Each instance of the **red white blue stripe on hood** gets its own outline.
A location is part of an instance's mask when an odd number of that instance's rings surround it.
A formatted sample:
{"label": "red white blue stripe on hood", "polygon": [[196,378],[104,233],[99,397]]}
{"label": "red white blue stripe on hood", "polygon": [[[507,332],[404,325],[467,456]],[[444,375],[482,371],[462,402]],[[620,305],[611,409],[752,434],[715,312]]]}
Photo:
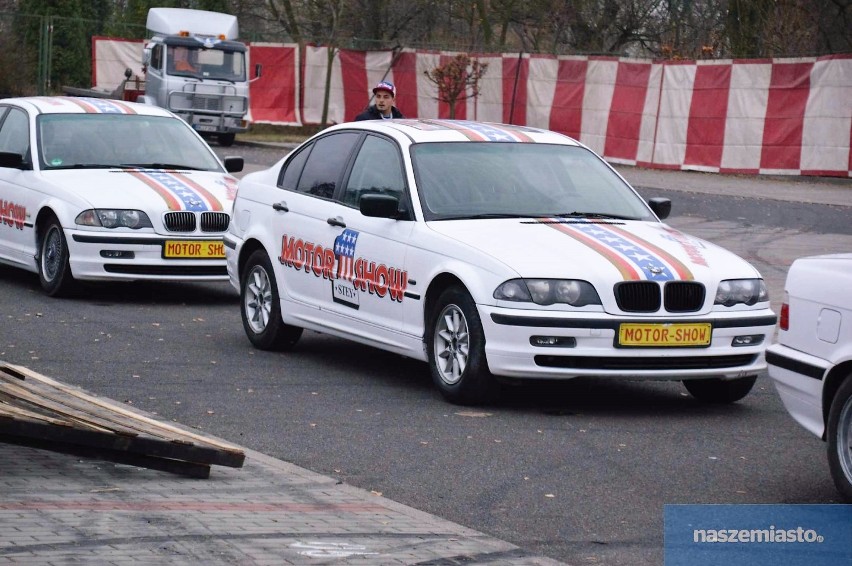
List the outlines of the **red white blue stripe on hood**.
{"label": "red white blue stripe on hood", "polygon": [[663,249],[611,223],[566,220],[554,218],[541,220],[541,222],[593,249],[614,266],[621,274],[624,280],[639,280],[644,279],[658,281],[681,280],[693,280],[694,276],[690,269],[681,261]]}
{"label": "red white blue stripe on hood", "polygon": [[158,193],[165,201],[169,210],[204,211],[223,211],[222,204],[213,194],[184,174],[172,171],[158,170],[138,170],[127,172],[141,181]]}

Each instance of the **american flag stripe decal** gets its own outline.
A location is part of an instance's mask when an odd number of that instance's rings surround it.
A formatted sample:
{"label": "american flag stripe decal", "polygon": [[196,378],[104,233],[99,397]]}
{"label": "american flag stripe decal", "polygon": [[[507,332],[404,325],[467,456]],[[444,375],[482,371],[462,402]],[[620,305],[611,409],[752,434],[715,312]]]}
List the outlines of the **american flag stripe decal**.
{"label": "american flag stripe decal", "polygon": [[338,278],[353,281],[355,277],[354,265],[355,261],[355,250],[359,232],[349,229],[345,229],[334,241],[334,252],[338,259]]}
{"label": "american flag stripe decal", "polygon": [[141,171],[129,171],[130,175],[138,179],[147,185],[160,195],[166,203],[169,210],[174,211],[181,210],[181,206],[177,198],[161,185]]}
{"label": "american flag stripe decal", "polygon": [[136,170],[128,172],[133,176],[138,179],[157,192],[165,201],[169,210],[183,210],[201,212],[211,210],[222,211],[222,204],[206,190],[193,182],[187,183],[184,175],[172,172],[156,170]]}
{"label": "american flag stripe decal", "polygon": [[617,226],[610,225],[606,227],[612,231],[633,242],[657,256],[674,270],[680,280],[693,280],[694,276],[691,271],[686,265],[663,249],[624,230]]}
{"label": "american flag stripe decal", "polygon": [[624,280],[638,280],[645,279],[658,281],[679,280],[693,280],[694,276],[686,265],[664,250],[655,245],[613,225],[585,221],[573,222],[569,225],[560,219],[548,219],[543,222],[593,249],[612,264],[619,272]]}
{"label": "american flag stripe decal", "polygon": [[198,193],[203,196],[205,200],[209,203],[211,211],[222,211],[223,207],[220,201],[211,193],[207,189],[200,185],[183,173],[174,173],[173,176],[190,187]]}
{"label": "american flag stripe decal", "polygon": [[618,270],[621,275],[623,280],[639,280],[642,278],[633,265],[624,259],[622,255],[616,253],[608,247],[595,239],[588,236],[582,232],[573,230],[558,221],[548,220],[542,220],[546,225],[569,236],[591,248],[612,264]]}

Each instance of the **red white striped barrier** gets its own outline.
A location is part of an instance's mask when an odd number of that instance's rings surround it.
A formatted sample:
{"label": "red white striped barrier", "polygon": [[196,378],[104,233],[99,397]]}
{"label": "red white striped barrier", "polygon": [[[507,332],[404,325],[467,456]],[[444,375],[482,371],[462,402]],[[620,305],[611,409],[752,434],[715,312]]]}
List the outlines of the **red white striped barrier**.
{"label": "red white striped barrier", "polygon": [[[852,177],[852,54],[792,59],[669,61],[601,57],[500,54],[470,54],[488,64],[479,97],[458,102],[454,117],[541,127],[562,132],[582,142],[612,162],[650,167],[729,173],[807,175]],[[409,118],[449,118],[450,108],[436,99],[436,88],[424,74],[457,53],[407,50],[373,52],[338,50],[332,58],[326,123],[338,123],[351,120],[369,104],[372,86],[381,80],[391,80],[397,87],[396,106]],[[251,118],[254,122],[292,125],[321,123],[329,57],[328,47],[306,46],[301,57],[297,45],[251,44],[250,61],[264,64],[263,76],[251,85]],[[101,43],[131,43],[97,37],[92,81],[99,86],[109,76],[113,88],[120,80],[127,62],[116,63],[121,46],[102,47]]]}

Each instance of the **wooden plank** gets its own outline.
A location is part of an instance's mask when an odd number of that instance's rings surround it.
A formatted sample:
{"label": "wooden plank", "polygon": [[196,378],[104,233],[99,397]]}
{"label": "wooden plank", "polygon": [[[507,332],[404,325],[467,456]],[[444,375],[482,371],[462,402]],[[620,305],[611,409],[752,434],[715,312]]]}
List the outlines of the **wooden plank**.
{"label": "wooden plank", "polygon": [[184,430],[130,410],[111,400],[106,400],[24,368],[0,361],[0,438],[14,439],[14,443],[116,461],[200,477],[207,477],[211,464],[235,467],[243,466],[245,457],[244,451],[236,446]]}
{"label": "wooden plank", "polygon": [[89,401],[95,405],[149,426],[160,434],[167,434],[177,438],[212,446],[227,452],[243,454],[242,450],[236,446],[187,431],[150,418],[127,409],[119,405],[83,392],[32,371],[24,367],[6,363],[0,363],[0,370],[4,371],[15,377],[25,380],[32,379],[75,397]]}
{"label": "wooden plank", "polygon": [[27,420],[2,418],[0,422],[0,434],[15,436],[22,439],[28,438],[36,442],[42,440],[78,446],[86,446],[95,451],[109,452],[118,450],[142,456],[178,460],[207,465],[220,465],[232,467],[240,467],[244,459],[233,454],[209,447],[181,444],[159,439],[140,436],[117,435],[107,432],[64,426],[56,426],[46,423]]}
{"label": "wooden plank", "polygon": [[101,418],[86,412],[83,406],[80,411],[75,407],[70,406],[61,399],[57,399],[48,392],[42,392],[38,395],[27,388],[13,383],[4,382],[2,372],[0,372],[0,393],[5,399],[14,398],[35,407],[50,411],[81,427],[127,435],[138,435],[137,431],[124,426],[108,418]]}
{"label": "wooden plank", "polygon": [[136,466],[183,475],[194,478],[203,479],[209,478],[210,472],[210,465],[149,456],[126,452],[122,450],[116,450],[100,449],[83,445],[60,442],[44,439],[34,439],[30,437],[21,437],[0,432],[0,442],[40,449],[49,450],[55,452]]}
{"label": "wooden plank", "polygon": [[25,419],[37,422],[44,422],[59,426],[74,426],[66,420],[54,418],[37,412],[29,411],[18,406],[0,402],[0,417],[10,418]]}

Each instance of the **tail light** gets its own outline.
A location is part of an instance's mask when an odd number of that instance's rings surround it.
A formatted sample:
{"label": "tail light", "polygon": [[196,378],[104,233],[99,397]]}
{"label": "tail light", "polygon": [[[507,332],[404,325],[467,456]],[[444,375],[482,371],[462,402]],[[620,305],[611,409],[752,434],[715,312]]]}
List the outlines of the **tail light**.
{"label": "tail light", "polygon": [[781,306],[779,321],[779,329],[785,331],[789,330],[789,296],[785,293],[784,301]]}

